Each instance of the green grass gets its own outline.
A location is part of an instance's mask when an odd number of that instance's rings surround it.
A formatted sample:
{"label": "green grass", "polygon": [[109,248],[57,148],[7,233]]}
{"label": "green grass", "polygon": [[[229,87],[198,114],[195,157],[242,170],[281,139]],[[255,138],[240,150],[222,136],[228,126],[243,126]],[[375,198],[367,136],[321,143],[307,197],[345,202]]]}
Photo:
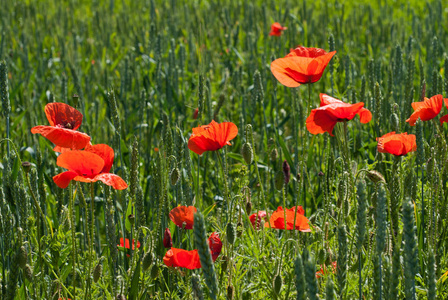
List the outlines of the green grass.
{"label": "green grass", "polygon": [[[417,130],[404,121],[412,114],[411,102],[420,101],[424,81],[426,97],[441,94],[448,98],[448,6],[442,1],[355,1],[161,1],[147,0],[125,1],[2,1],[0,8],[0,60],[6,61],[11,114],[2,106],[0,138],[11,137],[9,152],[5,139],[0,145],[0,283],[0,299],[57,299],[61,297],[75,299],[114,299],[120,293],[128,299],[193,299],[193,290],[201,289],[206,300],[209,296],[210,270],[169,269],[164,265],[163,231],[169,226],[175,248],[198,249],[193,231],[177,229],[167,215],[177,204],[196,206],[204,215],[206,235],[218,231],[225,246],[214,267],[220,300],[232,294],[234,299],[292,299],[313,289],[314,272],[337,261],[338,269],[317,280],[317,295],[324,300],[332,289],[326,285],[331,276],[335,294],[344,299],[359,299],[359,282],[364,299],[403,299],[407,294],[423,300],[431,297],[448,298],[448,210],[446,125],[438,128],[438,122],[423,122],[416,152],[395,160],[392,155],[377,153],[377,137],[394,130],[416,134]],[[119,192],[98,183],[93,188],[94,219],[90,219],[92,199],[90,185],[81,182],[62,191],[51,178],[63,170],[55,164],[57,156],[50,141],[29,132],[34,125],[48,125],[43,106],[53,101],[75,105],[74,93],[79,96],[77,107],[85,115],[80,130],[90,135],[94,144],[106,143],[116,150],[113,171],[135,188]],[[287,88],[278,83],[270,70],[270,61],[284,56],[297,45],[330,49],[329,36],[334,36],[335,56],[320,81],[311,85],[311,108],[319,106],[319,93],[325,93],[349,103],[363,102],[373,114],[372,122],[361,124],[358,117],[347,123],[348,138],[340,146],[335,136],[308,134],[305,124],[309,87]],[[313,228],[311,233],[268,229],[253,231],[244,208],[251,202],[251,214],[263,209],[272,212],[279,206],[303,205]],[[232,121],[240,131],[231,146],[199,156],[186,147],[192,128],[212,121]],[[379,171],[385,178],[385,194],[376,194],[379,188],[365,177],[364,171],[355,179],[357,172],[364,169]],[[275,187],[275,178],[286,159],[292,172],[290,183],[280,192]],[[120,237],[140,239],[142,247],[129,258],[118,246]],[[245,142],[250,142],[256,155],[253,164],[246,165],[240,150]],[[365,201],[365,236],[361,241],[358,235],[359,201]],[[296,284],[295,261],[301,254],[305,284]],[[21,160],[33,163],[29,184],[14,151],[16,146]],[[273,21],[288,27],[281,37],[268,36]],[[231,222],[238,234],[233,245],[227,242],[227,223]],[[391,207],[398,205],[398,235],[393,234]],[[96,283],[89,276],[102,257],[102,275]],[[377,203],[387,202],[386,219],[377,217]],[[170,182],[170,174],[176,166],[182,176],[174,187]],[[94,232],[92,264],[89,268],[91,226]],[[19,267],[22,245],[27,251],[25,267]],[[385,240],[382,249],[377,248],[377,227]],[[118,116],[109,102],[112,90],[115,94]],[[150,267],[145,269],[144,254],[152,256]],[[132,212],[138,221],[132,226],[127,217]],[[276,294],[277,276],[281,276],[281,290]],[[192,119],[195,108],[200,107],[199,119]],[[47,218],[39,218],[36,201]],[[227,172],[221,172],[220,158]],[[230,190],[226,199],[226,179]],[[251,123],[253,134],[245,127]]]}

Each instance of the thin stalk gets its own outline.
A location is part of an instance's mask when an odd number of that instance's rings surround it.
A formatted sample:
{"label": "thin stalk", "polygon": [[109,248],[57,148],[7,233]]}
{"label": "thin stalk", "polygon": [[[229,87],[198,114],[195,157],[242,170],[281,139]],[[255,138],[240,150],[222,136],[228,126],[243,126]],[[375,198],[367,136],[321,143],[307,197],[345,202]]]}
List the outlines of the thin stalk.
{"label": "thin stalk", "polygon": [[70,182],[69,189],[70,196],[69,203],[69,216],[71,232],[72,242],[72,257],[73,285],[73,299],[76,299],[76,236],[74,220],[74,209],[73,188],[73,182]]}
{"label": "thin stalk", "polygon": [[[219,164],[221,168],[223,177],[225,192],[224,198],[226,205],[226,210],[228,210],[230,206],[229,199],[229,190],[226,173],[225,170],[221,156],[219,152],[216,153],[216,154],[218,158]],[[225,222],[226,224],[228,220],[227,220],[229,216],[226,213],[226,222]],[[222,210],[221,210],[222,212],[224,211]]]}
{"label": "thin stalk", "polygon": [[422,244],[422,249],[424,249],[425,231],[425,214],[424,195],[424,171],[423,166],[421,163],[419,166],[421,173],[421,221],[422,239],[423,243]]}

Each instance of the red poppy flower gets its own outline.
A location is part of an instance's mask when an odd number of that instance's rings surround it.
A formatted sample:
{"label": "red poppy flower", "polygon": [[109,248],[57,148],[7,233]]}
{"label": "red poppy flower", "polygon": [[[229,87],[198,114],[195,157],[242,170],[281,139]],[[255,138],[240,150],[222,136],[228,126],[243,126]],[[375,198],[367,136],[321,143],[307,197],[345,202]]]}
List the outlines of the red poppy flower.
{"label": "red poppy flower", "polygon": [[379,153],[389,153],[397,156],[401,156],[405,155],[409,152],[416,151],[417,147],[416,142],[416,136],[412,134],[402,133],[397,135],[394,131],[386,134],[381,137],[377,138],[378,144],[377,148]]}
{"label": "red poppy flower", "polygon": [[[328,274],[328,268],[324,265],[323,266],[320,270],[316,272],[316,278],[320,278],[325,275]],[[331,272],[334,274],[336,272],[337,268],[337,261],[335,261],[331,263]]]}
{"label": "red poppy flower", "polygon": [[168,250],[163,258],[165,265],[169,267],[181,267],[193,270],[193,269],[197,269],[201,268],[201,265],[199,257],[198,250],[193,250],[189,251],[181,249],[176,248],[172,248]]}
{"label": "red poppy flower", "polygon": [[[129,239],[125,238],[127,239],[120,238],[120,244],[116,246],[119,247],[124,248],[129,250],[130,248],[130,246]],[[132,250],[134,250],[135,243],[133,238],[132,243]],[[141,245],[139,241],[137,241],[137,248],[140,248]],[[131,255],[127,254],[128,257]]]}
{"label": "red poppy flower", "polygon": [[90,136],[89,136],[76,130],[81,126],[83,116],[78,110],[64,103],[53,103],[48,103],[45,107],[45,114],[51,126],[36,126],[31,129],[31,133],[35,134],[38,133],[52,142],[57,146],[64,148],[77,149],[83,149],[90,142]]}
{"label": "red poppy flower", "polygon": [[307,84],[317,82],[322,76],[324,70],[336,52],[336,51],[328,53],[324,50],[319,48],[307,48],[301,46],[293,50],[285,57],[274,60],[271,64],[271,70],[273,74],[280,83],[288,87],[297,87],[303,84]]}
{"label": "red poppy flower", "polygon": [[[304,211],[301,206],[295,207],[296,206],[286,210],[286,229],[289,230],[296,229],[294,230],[299,230],[303,232],[310,232],[309,221],[304,215]],[[270,218],[269,223],[265,223],[265,227],[270,227],[276,229],[285,229],[285,212],[281,206],[279,206],[276,211],[272,214]],[[295,227],[294,224],[294,218],[295,220]]]}
{"label": "red poppy flower", "polygon": [[[448,122],[448,114],[443,116],[440,119],[440,123],[442,126],[444,122]],[[448,98],[444,98],[444,102],[446,107],[448,108]]]}
{"label": "red poppy flower", "polygon": [[414,110],[410,118],[406,120],[411,126],[415,126],[416,122],[419,117],[423,121],[427,121],[432,119],[437,116],[440,112],[444,101],[444,99],[446,104],[448,100],[443,98],[443,96],[439,94],[434,96],[429,99],[425,97],[423,102],[414,102],[411,104]]}
{"label": "red poppy flower", "polygon": [[171,248],[173,244],[171,234],[169,228],[166,228],[164,232],[163,244],[165,248]]}
{"label": "red poppy flower", "polygon": [[69,184],[71,180],[82,182],[92,182],[101,181],[105,184],[111,186],[115,189],[122,190],[127,188],[127,184],[122,178],[117,175],[109,173],[113,163],[114,155],[113,149],[107,145],[103,144],[96,145],[89,145],[84,151],[76,150],[65,152],[59,155],[57,159],[57,165],[69,170],[53,177],[54,182],[61,188],[66,188]]}
{"label": "red poppy flower", "polygon": [[172,209],[169,214],[170,220],[175,223],[178,227],[186,229],[191,229],[193,228],[194,220],[194,214],[196,213],[197,209],[193,206],[179,206]]}
{"label": "red poppy flower", "polygon": [[208,242],[212,257],[213,262],[215,262],[221,252],[223,244],[219,237],[219,234],[215,232],[213,232],[210,237],[209,236]]}
{"label": "red poppy flower", "polygon": [[226,145],[231,145],[229,141],[236,137],[238,133],[238,129],[236,125],[232,122],[228,122],[218,123],[213,120],[210,124],[197,127],[193,129],[193,133],[190,137],[188,144],[188,148],[192,151],[200,155],[206,151],[215,151],[220,149]]}
{"label": "red poppy flower", "polygon": [[277,22],[276,22],[271,25],[271,32],[268,34],[271,36],[281,36],[282,32],[283,31],[287,29],[287,27],[283,27]]}
{"label": "red poppy flower", "polygon": [[267,213],[266,215],[266,211],[258,211],[258,218],[257,218],[255,213],[249,216],[249,219],[251,223],[253,228],[257,230],[260,229],[260,224],[262,219],[266,219]]}
{"label": "red poppy flower", "polygon": [[336,99],[325,94],[321,93],[320,96],[321,101],[320,108],[312,109],[310,115],[306,121],[306,125],[309,132],[313,134],[318,134],[326,132],[333,136],[332,132],[335,125],[339,122],[345,121],[353,119],[355,115],[359,115],[361,123],[366,123],[370,122],[372,115],[370,111],[363,107],[365,103],[361,102],[354,104],[345,103],[340,100]]}

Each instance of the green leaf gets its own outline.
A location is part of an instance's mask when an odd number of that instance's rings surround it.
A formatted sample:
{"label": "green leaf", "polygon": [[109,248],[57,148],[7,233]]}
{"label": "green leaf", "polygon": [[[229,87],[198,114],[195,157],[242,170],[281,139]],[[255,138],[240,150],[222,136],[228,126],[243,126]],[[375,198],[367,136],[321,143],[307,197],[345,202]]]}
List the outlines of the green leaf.
{"label": "green leaf", "polygon": [[138,260],[137,265],[132,278],[131,285],[129,293],[129,298],[130,300],[137,299],[138,295],[138,291],[140,275],[140,260]]}
{"label": "green leaf", "polygon": [[18,157],[16,157],[14,161],[13,167],[12,170],[11,179],[12,181],[16,181],[17,177],[18,177],[18,173],[20,169],[20,162]]}
{"label": "green leaf", "polygon": [[129,215],[134,214],[135,210],[133,201],[131,199],[128,203],[128,207],[127,207],[125,219],[126,219],[125,224],[126,230],[130,232],[131,230],[131,224],[128,218]]}

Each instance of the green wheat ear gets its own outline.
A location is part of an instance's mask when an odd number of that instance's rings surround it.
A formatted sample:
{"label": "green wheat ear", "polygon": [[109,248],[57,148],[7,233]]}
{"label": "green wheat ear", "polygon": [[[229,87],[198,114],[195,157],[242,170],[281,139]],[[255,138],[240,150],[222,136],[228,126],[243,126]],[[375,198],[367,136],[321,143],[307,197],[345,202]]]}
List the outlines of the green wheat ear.
{"label": "green wheat ear", "polygon": [[306,298],[306,287],[304,271],[304,266],[302,261],[302,257],[300,253],[299,252],[294,263],[294,268],[296,277],[295,278],[295,283],[297,294],[296,300],[305,300]]}
{"label": "green wheat ear", "polygon": [[202,213],[198,211],[194,216],[194,242],[195,246],[198,250],[199,256],[206,283],[209,289],[210,295],[212,299],[216,300],[218,296],[218,284],[216,275],[210,251],[208,244],[206,235],[205,222]]}

